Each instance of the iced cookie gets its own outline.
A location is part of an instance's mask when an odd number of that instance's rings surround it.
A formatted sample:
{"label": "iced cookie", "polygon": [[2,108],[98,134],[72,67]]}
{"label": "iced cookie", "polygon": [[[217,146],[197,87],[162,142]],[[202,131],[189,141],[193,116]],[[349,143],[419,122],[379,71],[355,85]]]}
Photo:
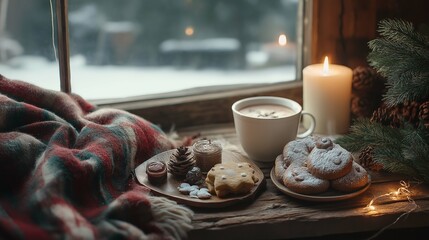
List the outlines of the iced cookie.
{"label": "iced cookie", "polygon": [[200,188],[199,186],[195,185],[191,185],[187,183],[181,183],[179,187],[178,186],[178,191],[183,194],[187,195],[193,198],[204,199],[210,199],[212,195],[209,193],[207,188]]}
{"label": "iced cookie", "polygon": [[352,167],[353,159],[352,154],[337,144],[334,144],[331,139],[327,138],[321,138],[316,141],[316,145],[313,149],[308,156],[307,165],[310,172],[315,176],[319,178],[330,180],[336,179],[344,176],[349,173]]}
{"label": "iced cookie", "polygon": [[366,170],[357,163],[353,161],[353,165],[351,171],[346,175],[338,179],[332,180],[331,183],[332,188],[338,190],[338,191],[349,192],[355,191],[360,189],[363,187],[368,184],[369,180],[368,174]]}
{"label": "iced cookie", "polygon": [[205,180],[210,193],[217,195],[220,198],[224,198],[231,195],[240,195],[249,193],[253,187],[258,181],[258,179],[255,174],[255,170],[247,163],[228,162],[226,163],[217,164],[210,169]]}
{"label": "iced cookie", "polygon": [[330,184],[328,180],[321,179],[314,176],[310,173],[307,167],[300,166],[296,166],[293,164],[287,168],[283,177],[283,182],[286,187],[295,192],[303,194],[316,194],[324,192],[328,189]]}

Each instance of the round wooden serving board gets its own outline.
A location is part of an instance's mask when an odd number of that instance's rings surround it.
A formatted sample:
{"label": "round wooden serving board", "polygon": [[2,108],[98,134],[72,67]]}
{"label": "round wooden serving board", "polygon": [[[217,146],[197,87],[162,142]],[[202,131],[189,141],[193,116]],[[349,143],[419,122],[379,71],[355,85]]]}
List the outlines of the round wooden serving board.
{"label": "round wooden serving board", "polygon": [[136,176],[139,183],[149,188],[154,195],[163,196],[182,204],[195,207],[214,208],[224,207],[244,201],[250,200],[255,198],[257,193],[263,188],[266,182],[263,173],[257,165],[241,154],[225,150],[222,153],[222,162],[245,162],[250,164],[255,170],[255,174],[258,179],[258,181],[249,193],[245,195],[233,196],[226,198],[220,198],[214,195],[209,199],[205,200],[191,197],[180,193],[177,188],[183,181],[177,180],[168,172],[166,184],[154,185],[148,181],[146,171],[146,165],[151,162],[158,161],[168,162],[171,155],[176,149],[172,149],[161,153],[154,156],[137,167],[135,171]]}

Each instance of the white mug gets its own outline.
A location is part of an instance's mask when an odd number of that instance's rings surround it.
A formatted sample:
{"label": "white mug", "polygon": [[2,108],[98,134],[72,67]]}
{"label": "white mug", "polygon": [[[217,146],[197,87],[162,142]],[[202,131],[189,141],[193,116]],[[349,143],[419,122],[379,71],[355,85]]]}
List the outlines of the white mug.
{"label": "white mug", "polygon": [[[232,105],[232,109],[235,127],[238,138],[244,150],[251,160],[263,162],[273,162],[278,155],[282,153],[284,146],[289,142],[297,138],[303,138],[312,134],[315,128],[315,119],[310,113],[302,112],[302,106],[296,102],[290,99],[280,97],[268,96],[261,96],[242,99],[237,101]],[[309,128],[305,132],[298,134],[299,123],[302,115],[308,115],[311,119]]]}

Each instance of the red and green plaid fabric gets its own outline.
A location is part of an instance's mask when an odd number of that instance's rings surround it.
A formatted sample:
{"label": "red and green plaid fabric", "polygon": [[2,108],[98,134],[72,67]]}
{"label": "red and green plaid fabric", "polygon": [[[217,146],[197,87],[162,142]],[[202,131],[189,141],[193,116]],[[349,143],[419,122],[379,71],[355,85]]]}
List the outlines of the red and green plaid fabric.
{"label": "red and green plaid fabric", "polygon": [[144,236],[151,239],[162,239],[169,238],[168,234],[157,227],[153,218],[148,190],[135,183],[132,176],[132,170],[141,163],[157,153],[173,148],[173,144],[157,126],[139,117],[124,111],[113,109],[98,109],[78,96],[40,88],[24,82],[7,79],[0,75],[0,239],[132,239]]}

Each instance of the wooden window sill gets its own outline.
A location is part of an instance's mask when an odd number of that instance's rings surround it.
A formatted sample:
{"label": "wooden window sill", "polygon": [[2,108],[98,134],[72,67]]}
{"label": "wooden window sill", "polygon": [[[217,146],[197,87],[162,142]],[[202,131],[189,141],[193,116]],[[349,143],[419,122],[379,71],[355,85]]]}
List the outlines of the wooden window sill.
{"label": "wooden window sill", "polygon": [[147,100],[132,98],[126,99],[121,102],[109,103],[103,102],[95,103],[101,107],[110,107],[123,109],[140,116],[152,122],[161,126],[164,130],[168,130],[174,127],[178,129],[187,127],[214,124],[233,123],[231,107],[234,102],[238,100],[246,97],[267,95],[284,97],[292,99],[302,104],[302,81],[294,81],[290,82],[268,85],[257,87],[254,86],[235,90],[219,90],[218,92],[194,95],[189,94],[171,98]]}
{"label": "wooden window sill", "polygon": [[[405,198],[397,200],[387,199],[377,203],[377,211],[369,213],[364,207],[375,197],[398,189],[400,180],[407,180],[400,176],[387,173],[371,172],[372,183],[369,189],[361,195],[347,200],[332,202],[308,202],[292,198],[278,191],[270,179],[269,173],[272,168],[272,164],[258,164],[265,175],[267,182],[267,188],[252,201],[220,209],[205,209],[193,208],[195,215],[193,221],[194,228],[189,234],[189,239],[283,239],[312,238],[326,236],[331,236],[324,239],[342,239],[346,237],[358,237],[366,239],[379,230],[394,222],[400,215],[413,207]],[[410,189],[414,200],[419,207],[399,220],[396,224],[392,225],[382,236],[397,236],[401,234],[408,239],[414,239],[415,235],[406,235],[417,228],[427,232],[429,225],[429,186],[422,184],[412,184]],[[220,124],[186,128],[179,131],[179,136],[189,136],[198,133],[202,136],[213,139],[221,139],[232,145],[239,145],[233,124]]]}

